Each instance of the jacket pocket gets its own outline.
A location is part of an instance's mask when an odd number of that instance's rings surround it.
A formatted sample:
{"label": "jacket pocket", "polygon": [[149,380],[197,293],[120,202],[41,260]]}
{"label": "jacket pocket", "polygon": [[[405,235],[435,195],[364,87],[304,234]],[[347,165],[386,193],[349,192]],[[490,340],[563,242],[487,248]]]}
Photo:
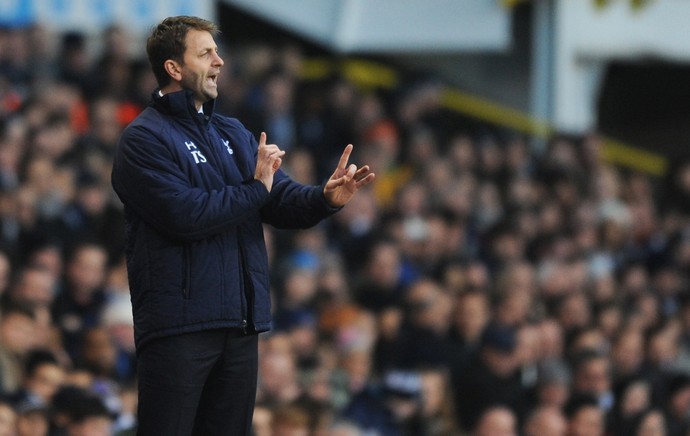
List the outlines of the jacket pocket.
{"label": "jacket pocket", "polygon": [[183,248],[183,266],[184,270],[182,276],[183,277],[182,290],[183,297],[186,299],[191,299],[190,293],[191,279],[191,250],[189,245],[185,244]]}

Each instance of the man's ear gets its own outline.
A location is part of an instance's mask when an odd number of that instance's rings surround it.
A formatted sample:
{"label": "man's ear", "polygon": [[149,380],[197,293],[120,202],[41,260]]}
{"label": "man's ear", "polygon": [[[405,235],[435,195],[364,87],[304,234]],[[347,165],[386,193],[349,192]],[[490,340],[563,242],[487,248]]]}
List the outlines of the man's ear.
{"label": "man's ear", "polygon": [[164,62],[164,67],[167,72],[172,78],[172,79],[176,81],[180,81],[182,77],[181,76],[181,66],[176,60],[169,59]]}

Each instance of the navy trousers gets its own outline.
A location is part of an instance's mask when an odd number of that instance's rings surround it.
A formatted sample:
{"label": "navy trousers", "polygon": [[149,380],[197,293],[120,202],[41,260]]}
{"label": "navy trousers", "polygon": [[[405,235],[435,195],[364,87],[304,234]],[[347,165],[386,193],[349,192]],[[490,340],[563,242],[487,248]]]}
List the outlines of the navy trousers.
{"label": "navy trousers", "polygon": [[257,386],[258,334],[245,335],[239,330],[224,329],[198,332],[156,339],[146,344],[138,353],[137,364],[139,399],[137,436],[191,436],[250,435]]}

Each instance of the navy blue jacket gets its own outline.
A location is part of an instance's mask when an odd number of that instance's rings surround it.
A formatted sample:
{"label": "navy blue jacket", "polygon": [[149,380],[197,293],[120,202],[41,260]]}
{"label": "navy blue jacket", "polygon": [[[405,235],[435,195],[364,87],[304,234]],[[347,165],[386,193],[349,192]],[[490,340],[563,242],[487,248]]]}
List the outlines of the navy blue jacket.
{"label": "navy blue jacket", "polygon": [[304,228],[314,225],[338,209],[329,206],[323,195],[323,187],[302,185],[292,181],[281,169],[276,173],[270,194],[262,183],[254,179],[258,145],[252,134],[236,119],[213,113],[214,101],[206,102],[201,115],[196,111],[190,91],[181,91],[161,96],[155,93],[151,104],[123,131],[115,155],[111,182],[125,209],[127,266],[134,317],[135,337],[138,349],[153,338],[214,328],[239,328],[260,332],[271,328],[268,265],[262,222],[281,228]]}

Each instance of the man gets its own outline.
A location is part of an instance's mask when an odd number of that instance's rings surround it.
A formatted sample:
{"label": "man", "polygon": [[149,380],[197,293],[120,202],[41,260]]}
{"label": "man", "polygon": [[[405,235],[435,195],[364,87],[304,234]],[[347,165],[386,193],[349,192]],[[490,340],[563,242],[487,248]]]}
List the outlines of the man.
{"label": "man", "polygon": [[474,436],[517,436],[517,418],[514,412],[510,409],[506,407],[497,405],[486,409],[481,415],[472,434]]}
{"label": "man", "polygon": [[517,348],[516,332],[513,328],[496,324],[490,324],[484,330],[481,337],[478,352],[463,372],[454,374],[454,392],[456,403],[456,411],[461,423],[466,430],[474,428],[485,411],[491,407],[501,405],[505,406],[512,410],[520,417],[526,404],[526,391],[521,382],[516,352]]}
{"label": "man", "polygon": [[20,388],[22,376],[22,362],[31,350],[40,345],[37,340],[38,325],[33,307],[18,302],[4,305],[0,314],[0,396],[8,395],[13,393]]}
{"label": "man", "polygon": [[70,421],[67,425],[67,436],[113,436],[113,415],[99,397],[90,395],[86,395],[76,404],[72,405],[71,409],[71,417]]}
{"label": "man", "polygon": [[603,436],[605,427],[605,418],[603,410],[599,406],[597,398],[593,395],[581,394],[573,397],[569,400],[564,409],[565,415],[568,421],[568,427],[567,436]]}
{"label": "man", "polygon": [[262,223],[284,228],[303,228],[312,226],[344,206],[358,190],[375,179],[368,166],[347,165],[353,147],[348,144],[331,178],[322,186],[303,186],[291,180],[280,168],[285,153],[261,134],[258,143],[239,121],[214,113],[214,103],[218,94],[217,80],[223,64],[213,37],[218,32],[215,24],[197,17],[169,17],[155,27],[147,42],[147,54],[159,86],[150,105],[123,132],[115,155],[112,179],[113,187],[124,204],[127,233],[126,250],[137,347],[139,395],[139,433],[143,435],[249,434],[256,392],[258,332],[270,330],[270,311],[268,266]]}
{"label": "man", "polygon": [[690,434],[690,375],[683,373],[678,373],[670,375],[666,389],[666,397],[665,404],[666,420],[668,427],[670,436]]}
{"label": "man", "polygon": [[586,349],[575,356],[573,367],[573,383],[572,390],[573,394],[590,395],[594,396],[597,400],[599,405],[606,414],[613,409],[615,399],[612,391],[611,380],[610,359],[609,355],[600,351],[590,349]]}
{"label": "man", "polygon": [[392,348],[388,354],[386,362],[392,362],[394,366],[406,368],[415,368],[447,366],[453,353],[453,344],[448,338],[447,332],[452,312],[452,303],[447,291],[436,281],[424,278],[416,281],[410,285],[405,296],[405,318]]}
{"label": "man", "polygon": [[65,269],[65,277],[59,294],[55,299],[52,306],[53,318],[60,329],[64,339],[65,347],[72,359],[77,360],[80,352],[82,337],[87,330],[98,325],[100,315],[106,303],[107,297],[104,286],[106,275],[108,255],[104,246],[90,242],[80,242],[75,245],[71,253]]}
{"label": "man", "polygon": [[42,349],[33,349],[26,357],[24,363],[24,371],[22,384],[19,390],[9,397],[17,407],[27,404],[32,404],[45,407],[49,406],[52,402],[53,395],[57,392],[64,380],[65,376],[65,372],[52,352]]}
{"label": "man", "polygon": [[418,420],[420,411],[422,390],[421,381],[418,373],[410,371],[397,369],[390,369],[383,377],[380,384],[370,384],[353,396],[342,412],[342,417],[355,424],[367,434],[374,434],[384,436],[396,436],[422,433]]}
{"label": "man", "polygon": [[565,436],[567,429],[567,422],[563,414],[560,409],[554,406],[546,405],[548,406],[540,406],[533,410],[526,419],[522,429],[525,436]]}

